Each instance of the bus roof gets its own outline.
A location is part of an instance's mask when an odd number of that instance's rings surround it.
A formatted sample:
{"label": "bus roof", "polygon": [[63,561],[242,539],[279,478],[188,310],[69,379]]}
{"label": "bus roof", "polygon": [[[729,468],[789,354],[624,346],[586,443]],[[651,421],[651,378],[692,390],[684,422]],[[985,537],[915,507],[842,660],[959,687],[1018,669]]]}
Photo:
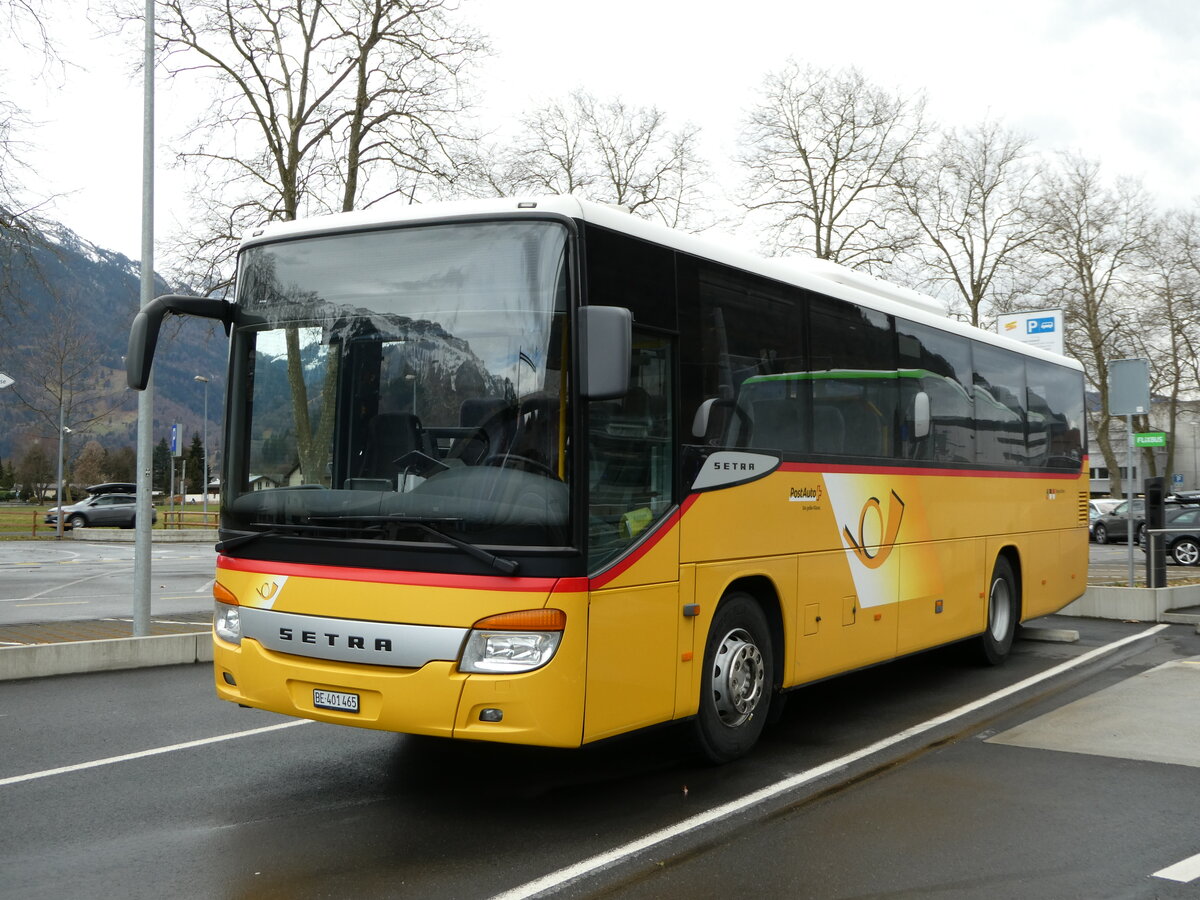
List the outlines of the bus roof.
{"label": "bus roof", "polygon": [[1082,371],[1082,365],[1069,357],[1061,356],[970,325],[946,316],[943,303],[925,294],[825,260],[808,257],[763,257],[739,248],[732,242],[680,231],[630,214],[626,209],[569,196],[553,195],[528,197],[463,200],[378,208],[268,224],[254,229],[243,238],[241,248],[282,239],[451,220],[559,216],[590,223],[676,250],[789,284],[859,304],[869,308]]}

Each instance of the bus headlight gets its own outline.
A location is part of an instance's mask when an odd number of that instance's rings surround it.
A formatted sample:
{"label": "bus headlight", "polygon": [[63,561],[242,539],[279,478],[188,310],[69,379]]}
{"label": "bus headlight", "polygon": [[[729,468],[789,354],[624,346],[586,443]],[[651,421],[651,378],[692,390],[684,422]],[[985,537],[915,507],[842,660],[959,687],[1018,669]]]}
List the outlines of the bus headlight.
{"label": "bus headlight", "polygon": [[544,665],[552,659],[560,644],[566,621],[566,614],[561,610],[541,609],[508,613],[490,617],[476,622],[466,641],[459,668],[462,672],[485,673],[518,673],[531,671]]}
{"label": "bus headlight", "polygon": [[240,645],[242,634],[240,622],[240,607],[224,603],[219,601],[215,603],[214,628],[217,637],[229,643]]}

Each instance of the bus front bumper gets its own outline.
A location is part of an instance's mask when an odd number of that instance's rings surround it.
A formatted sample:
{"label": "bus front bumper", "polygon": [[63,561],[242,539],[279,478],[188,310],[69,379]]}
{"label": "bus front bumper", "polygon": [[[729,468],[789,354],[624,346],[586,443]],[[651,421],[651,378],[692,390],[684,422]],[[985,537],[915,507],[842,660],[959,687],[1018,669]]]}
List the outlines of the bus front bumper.
{"label": "bus front bumper", "polygon": [[[554,747],[578,747],[582,740],[582,678],[571,678],[555,660],[539,670],[517,675],[485,675],[460,673],[454,661],[434,661],[414,670],[316,660],[272,651],[250,638],[235,646],[216,637],[214,641],[214,684],[219,698],[245,706],[334,724],[414,734]],[[322,708],[332,700],[336,704],[358,706],[356,711]]]}

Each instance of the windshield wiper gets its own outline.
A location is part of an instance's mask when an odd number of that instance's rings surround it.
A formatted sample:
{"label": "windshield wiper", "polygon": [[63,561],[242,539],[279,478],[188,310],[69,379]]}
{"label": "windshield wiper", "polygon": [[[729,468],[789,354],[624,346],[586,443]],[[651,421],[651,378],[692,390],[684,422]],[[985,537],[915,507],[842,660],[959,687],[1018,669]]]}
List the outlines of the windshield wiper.
{"label": "windshield wiper", "polygon": [[[518,561],[493,554],[473,544],[450,535],[434,526],[439,525],[446,526],[460,524],[462,520],[458,518],[429,518],[400,515],[344,515],[329,517],[312,517],[310,521],[331,522],[352,521],[382,525],[385,529],[387,525],[413,527],[438,538],[455,547],[472,557],[506,575],[514,575],[519,567]],[[394,535],[388,535],[394,539]]]}
{"label": "windshield wiper", "polygon": [[345,531],[344,526],[334,526],[291,524],[281,525],[276,523],[254,522],[252,526],[261,527],[265,530],[244,534],[218,542],[215,546],[216,552],[224,552],[253,542],[263,537],[278,536],[301,536],[305,533],[320,533],[341,532]]}

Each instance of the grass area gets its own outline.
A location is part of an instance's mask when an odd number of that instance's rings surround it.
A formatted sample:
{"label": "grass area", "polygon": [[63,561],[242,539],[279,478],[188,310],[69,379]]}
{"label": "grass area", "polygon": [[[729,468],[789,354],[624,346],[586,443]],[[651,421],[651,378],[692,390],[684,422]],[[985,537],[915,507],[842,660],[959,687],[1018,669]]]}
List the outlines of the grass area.
{"label": "grass area", "polygon": [[[44,520],[48,511],[54,504],[36,504],[6,503],[0,505],[0,541],[39,539],[51,538],[57,534],[56,526],[45,524]],[[174,512],[164,503],[155,506],[157,513],[155,529],[176,528],[179,522],[186,528],[205,527],[203,507],[200,503],[174,507]],[[219,506],[214,502],[210,502],[208,508],[208,527],[215,527]]]}

